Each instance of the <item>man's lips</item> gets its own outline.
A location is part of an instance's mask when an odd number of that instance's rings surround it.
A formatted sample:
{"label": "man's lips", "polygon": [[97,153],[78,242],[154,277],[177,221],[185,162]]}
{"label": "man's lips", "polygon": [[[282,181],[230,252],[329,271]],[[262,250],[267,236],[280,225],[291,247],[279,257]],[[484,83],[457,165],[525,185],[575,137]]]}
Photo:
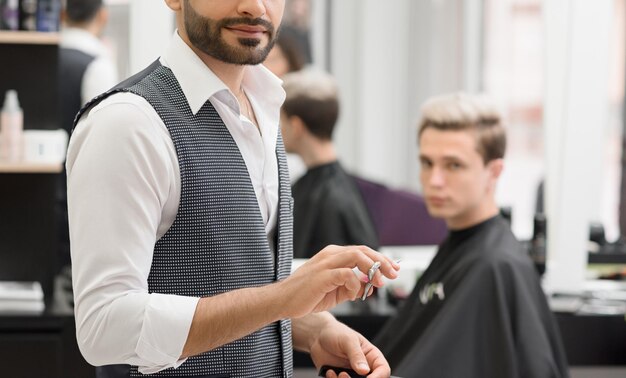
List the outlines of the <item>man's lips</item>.
{"label": "man's lips", "polygon": [[441,197],[430,196],[426,198],[427,202],[433,205],[442,205],[446,202],[445,198]]}
{"label": "man's lips", "polygon": [[267,32],[267,31],[264,27],[260,26],[246,25],[238,25],[234,26],[230,26],[226,27],[227,29],[237,33],[253,35],[259,35]]}

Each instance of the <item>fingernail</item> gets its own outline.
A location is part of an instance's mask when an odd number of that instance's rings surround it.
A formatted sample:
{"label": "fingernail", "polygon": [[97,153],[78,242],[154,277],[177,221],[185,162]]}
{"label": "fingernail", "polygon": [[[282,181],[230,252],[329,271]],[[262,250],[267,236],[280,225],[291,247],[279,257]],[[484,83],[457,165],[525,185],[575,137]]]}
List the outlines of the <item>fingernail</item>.
{"label": "fingernail", "polygon": [[400,268],[400,262],[403,260],[399,259],[394,261],[395,265],[393,266],[395,270],[399,270]]}
{"label": "fingernail", "polygon": [[369,371],[369,367],[367,363],[361,362],[356,365],[361,369]]}
{"label": "fingernail", "polygon": [[368,276],[364,275],[361,275],[361,276],[360,280],[365,283],[369,283],[370,282]]}

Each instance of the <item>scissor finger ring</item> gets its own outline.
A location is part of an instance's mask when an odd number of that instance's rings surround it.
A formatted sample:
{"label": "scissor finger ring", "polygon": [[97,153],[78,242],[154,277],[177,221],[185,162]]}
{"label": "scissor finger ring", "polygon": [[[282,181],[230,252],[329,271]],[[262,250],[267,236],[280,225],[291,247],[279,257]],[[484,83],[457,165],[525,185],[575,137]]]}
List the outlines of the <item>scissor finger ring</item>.
{"label": "scissor finger ring", "polygon": [[376,272],[380,267],[381,266],[381,262],[376,261],[369,270],[368,273],[368,282],[365,286],[364,292],[362,298],[361,298],[363,302],[366,299],[369,292],[373,285],[371,281],[374,277]]}

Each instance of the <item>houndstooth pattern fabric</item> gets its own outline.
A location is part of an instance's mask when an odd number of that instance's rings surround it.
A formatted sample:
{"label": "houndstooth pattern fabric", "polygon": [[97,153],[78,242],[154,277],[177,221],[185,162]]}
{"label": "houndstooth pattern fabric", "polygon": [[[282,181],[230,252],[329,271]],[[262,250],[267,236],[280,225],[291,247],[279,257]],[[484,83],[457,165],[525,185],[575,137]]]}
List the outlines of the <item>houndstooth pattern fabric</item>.
{"label": "houndstooth pattern fabric", "polygon": [[[271,254],[262,217],[245,162],[235,142],[212,104],[207,101],[197,114],[193,114],[173,73],[157,61],[147,69],[87,105],[85,110],[113,93],[126,91],[144,97],[163,120],[172,138],[178,157],[181,181],[181,195],[179,209],[172,226],[156,244],[148,284],[150,292],[200,297],[211,296],[237,289],[264,285],[283,279],[290,274],[292,254],[292,199],[285,152],[280,133],[276,144],[280,178],[277,250],[276,260]],[[289,320],[282,320],[265,327],[243,338],[201,355],[192,357],[176,369],[168,369],[152,375],[162,377],[229,377],[236,378],[289,377],[293,375],[291,324]],[[140,377],[136,367],[131,367],[130,377]]]}

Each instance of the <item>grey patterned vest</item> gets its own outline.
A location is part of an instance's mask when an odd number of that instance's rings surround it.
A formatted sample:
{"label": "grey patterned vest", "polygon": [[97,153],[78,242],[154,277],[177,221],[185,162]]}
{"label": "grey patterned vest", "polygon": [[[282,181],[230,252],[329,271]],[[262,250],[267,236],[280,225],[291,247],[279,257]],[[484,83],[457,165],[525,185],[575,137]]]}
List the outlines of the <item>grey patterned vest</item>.
{"label": "grey patterned vest", "polygon": [[[175,147],[180,168],[181,192],[179,209],[173,225],[156,244],[148,284],[150,292],[198,297],[211,296],[237,289],[265,285],[287,277],[290,272],[292,253],[292,203],[286,159],[282,139],[279,132],[276,151],[279,164],[279,206],[276,265],[269,245],[258,203],[245,163],[235,142],[212,104],[208,100],[197,114],[193,114],[173,73],[157,61],[145,70],[95,99],[82,110],[77,119],[88,109],[103,99],[117,92],[130,92],[145,98],[160,116],[169,131]],[[234,378],[289,377],[293,375],[291,324],[288,319],[267,326],[243,338],[206,353],[190,358],[177,369],[167,369],[153,375],[169,377],[230,377]],[[98,368],[99,377],[138,377],[137,367],[124,368],[116,366]]]}

